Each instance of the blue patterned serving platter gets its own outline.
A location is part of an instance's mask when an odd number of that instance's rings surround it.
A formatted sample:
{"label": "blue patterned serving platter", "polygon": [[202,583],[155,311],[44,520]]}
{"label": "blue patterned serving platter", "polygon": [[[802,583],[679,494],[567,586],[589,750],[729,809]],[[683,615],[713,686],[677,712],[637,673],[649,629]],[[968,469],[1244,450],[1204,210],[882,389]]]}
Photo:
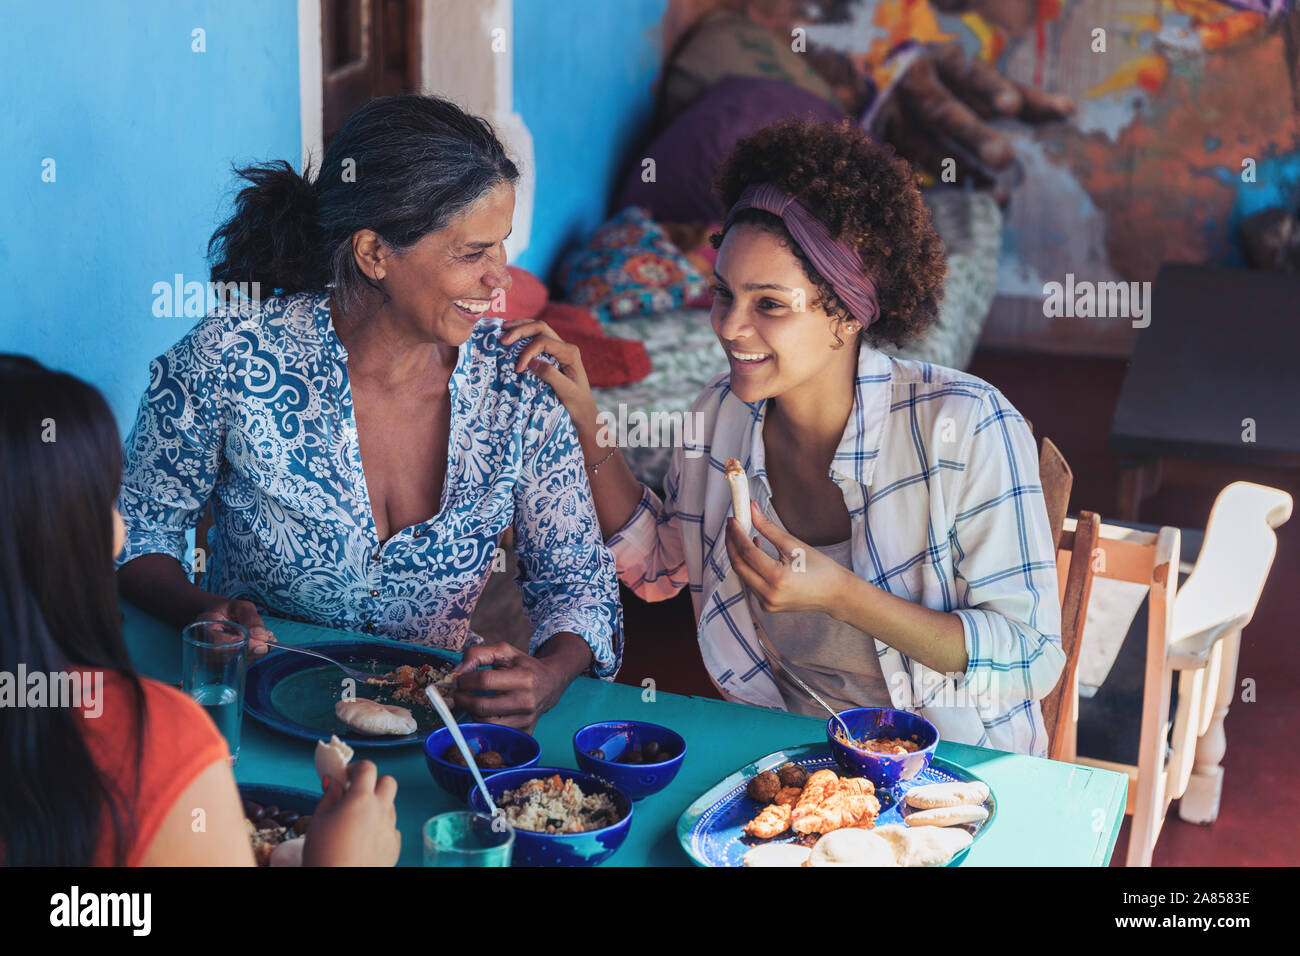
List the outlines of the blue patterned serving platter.
{"label": "blue patterned serving platter", "polygon": [[[677,823],[678,840],[691,860],[700,866],[740,866],[745,852],[761,844],[793,842],[793,835],[788,834],[768,841],[747,836],[742,829],[759,811],[763,805],[747,797],[746,788],[750,779],[762,772],[775,769],[787,762],[798,764],[811,773],[825,768],[841,773],[827,744],[821,743],[781,750],[761,758],[732,773],[701,796],[684,811]],[[882,807],[875,825],[901,824],[911,808],[899,803],[907,791],[916,786],[937,783],[985,781],[954,763],[935,756],[928,767],[912,780],[897,786],[890,792],[877,792]],[[990,814],[984,822],[966,826],[976,841],[995,822],[997,810],[996,795],[991,794],[985,805]],[[960,865],[970,848],[954,857],[949,866]]]}

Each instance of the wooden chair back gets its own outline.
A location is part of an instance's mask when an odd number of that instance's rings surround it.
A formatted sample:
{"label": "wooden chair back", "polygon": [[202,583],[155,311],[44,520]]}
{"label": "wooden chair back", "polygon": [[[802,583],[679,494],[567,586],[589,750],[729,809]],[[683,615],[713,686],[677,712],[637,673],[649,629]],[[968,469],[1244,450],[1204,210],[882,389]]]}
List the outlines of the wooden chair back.
{"label": "wooden chair back", "polygon": [[[1039,475],[1054,546],[1057,550],[1059,592],[1062,605],[1061,647],[1067,659],[1056,687],[1039,703],[1049,737],[1049,755],[1052,759],[1074,761],[1077,736],[1077,671],[1086,613],[1092,582],[1092,553],[1095,546],[1101,519],[1094,513],[1085,511],[1066,539],[1064,531],[1073,481],[1072,471],[1060,450],[1049,438],[1042,437],[1039,448]],[[1026,420],[1029,431],[1033,433],[1033,424]]]}
{"label": "wooden chair back", "polygon": [[1077,675],[1084,628],[1095,569],[1094,559],[1101,523],[1099,514],[1084,511],[1077,520],[1062,523],[1070,526],[1061,530],[1058,547],[1058,580],[1062,603],[1061,626],[1061,647],[1067,659],[1057,686],[1040,703],[1045,725],[1049,735],[1049,758],[1073,763],[1076,756],[1078,703],[1078,684]]}
{"label": "wooden chair back", "polygon": [[1054,540],[1054,547],[1060,549],[1062,529],[1067,514],[1073,479],[1072,472],[1063,455],[1051,440],[1045,437],[1041,441],[1039,460],[1039,474],[1050,525],[1053,530]]}

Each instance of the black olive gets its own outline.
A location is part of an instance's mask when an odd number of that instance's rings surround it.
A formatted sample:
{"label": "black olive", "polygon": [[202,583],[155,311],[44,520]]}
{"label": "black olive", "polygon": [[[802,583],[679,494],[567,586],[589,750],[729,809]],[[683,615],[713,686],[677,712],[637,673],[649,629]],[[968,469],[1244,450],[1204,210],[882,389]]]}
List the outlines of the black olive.
{"label": "black olive", "polygon": [[622,762],[626,764],[641,764],[645,762],[641,752],[638,750],[633,750],[624,754],[624,758]]}
{"label": "black olive", "polygon": [[604,751],[600,749],[593,749],[587,751],[588,756],[602,760],[606,759]]}
{"label": "black olive", "polygon": [[265,811],[262,805],[250,800],[244,802],[244,812],[246,817],[251,820],[256,821],[261,818]]}
{"label": "black olive", "polygon": [[280,812],[280,807],[273,805],[268,805],[265,809],[265,816],[273,819],[277,817]]}
{"label": "black olive", "polygon": [[300,814],[292,810],[285,810],[280,813],[278,820],[282,826],[289,827],[293,826]]}
{"label": "black olive", "polygon": [[311,820],[311,815],[304,815],[297,818],[292,825],[292,829],[295,836],[302,836],[306,834]]}
{"label": "black olive", "polygon": [[660,744],[654,741],[650,741],[645,743],[642,749],[644,756],[647,761],[656,761],[663,758],[658,757],[661,750]]}

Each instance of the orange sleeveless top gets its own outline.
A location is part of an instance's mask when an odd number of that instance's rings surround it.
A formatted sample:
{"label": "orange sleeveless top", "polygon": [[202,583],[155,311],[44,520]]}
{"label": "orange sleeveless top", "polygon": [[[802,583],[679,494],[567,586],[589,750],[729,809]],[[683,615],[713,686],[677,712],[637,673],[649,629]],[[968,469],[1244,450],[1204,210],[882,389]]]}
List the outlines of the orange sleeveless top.
{"label": "orange sleeveless top", "polygon": [[[134,699],[126,682],[116,672],[103,672],[103,708],[98,717],[84,716],[82,722],[86,744],[97,765],[124,798],[134,820],[127,848],[126,865],[138,865],[172,806],[203,770],[230,755],[224,738],[201,707],[183,692],[151,679],[141,677],[146,717],[142,761],[137,765]],[[94,860],[96,866],[113,866],[114,839],[110,815],[106,809]]]}

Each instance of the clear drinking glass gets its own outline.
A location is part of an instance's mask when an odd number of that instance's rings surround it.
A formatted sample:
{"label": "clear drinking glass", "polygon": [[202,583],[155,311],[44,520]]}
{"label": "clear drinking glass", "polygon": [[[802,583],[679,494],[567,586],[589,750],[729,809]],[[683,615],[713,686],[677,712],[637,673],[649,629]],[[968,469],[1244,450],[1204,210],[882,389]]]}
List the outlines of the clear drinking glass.
{"label": "clear drinking glass", "polygon": [[198,621],[183,628],[182,689],[200,704],[210,716],[227,741],[233,767],[238,760],[243,699],[249,642],[248,631],[238,623],[222,620]]}
{"label": "clear drinking glass", "polygon": [[504,819],[470,811],[455,811],[432,817],[423,825],[423,866],[428,867],[505,867],[510,865],[514,840],[514,830]]}

